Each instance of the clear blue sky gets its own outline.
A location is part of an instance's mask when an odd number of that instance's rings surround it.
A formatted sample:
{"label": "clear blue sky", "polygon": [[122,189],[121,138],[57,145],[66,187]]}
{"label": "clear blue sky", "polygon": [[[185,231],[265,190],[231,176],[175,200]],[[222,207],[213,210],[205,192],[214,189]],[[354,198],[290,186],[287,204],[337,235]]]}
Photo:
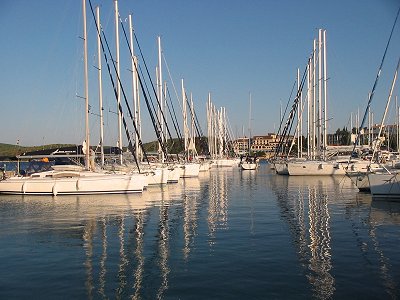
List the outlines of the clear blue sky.
{"label": "clear blue sky", "polygon": [[[248,125],[248,93],[252,92],[252,132],[257,135],[273,132],[279,121],[280,102],[287,102],[298,68],[303,71],[319,27],[327,30],[328,98],[328,115],[331,119],[330,132],[347,125],[351,112],[364,111],[368,93],[372,87],[395,16],[400,4],[399,0],[345,0],[325,1],[321,0],[287,1],[258,0],[244,1],[181,0],[177,1],[133,0],[119,0],[120,17],[133,13],[134,26],[151,73],[155,73],[157,53],[156,36],[161,35],[164,54],[178,90],[183,77],[188,92],[193,94],[196,110],[205,133],[205,110],[208,91],[216,107],[225,106],[234,132],[240,134]],[[84,138],[83,100],[75,95],[83,95],[82,30],[81,1],[27,0],[2,0],[0,4],[0,114],[1,124],[0,143],[15,144],[18,138],[21,145],[38,145],[50,143],[81,143]],[[398,22],[373,103],[376,121],[380,120],[400,51],[400,24]],[[98,112],[96,71],[92,66],[96,64],[96,45],[94,23],[88,12],[90,87],[89,95],[93,112]],[[116,145],[116,115],[107,111],[116,111],[108,75],[104,72],[106,144]],[[113,0],[101,1],[92,0],[93,6],[100,5],[102,23],[114,52],[114,23]],[[129,54],[121,40],[121,68],[125,89],[130,92],[131,84],[129,76]],[[92,145],[98,142],[98,116],[92,115],[90,120]],[[144,116],[144,141],[155,140],[151,125]],[[164,79],[169,80],[164,67]],[[398,95],[398,86],[393,95]],[[147,115],[143,106],[143,114]]]}

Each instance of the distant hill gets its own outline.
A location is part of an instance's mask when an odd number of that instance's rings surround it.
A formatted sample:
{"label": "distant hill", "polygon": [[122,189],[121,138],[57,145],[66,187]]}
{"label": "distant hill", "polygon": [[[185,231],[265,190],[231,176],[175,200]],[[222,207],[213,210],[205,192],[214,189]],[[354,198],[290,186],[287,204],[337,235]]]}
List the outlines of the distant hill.
{"label": "distant hill", "polygon": [[75,145],[69,144],[53,144],[38,146],[23,146],[8,144],[0,143],[0,159],[9,158],[11,158],[26,152],[41,150],[56,148],[63,147],[73,146]]}
{"label": "distant hill", "polygon": [[[24,146],[8,144],[0,143],[0,160],[2,160],[15,157],[26,152],[30,152],[34,151],[50,149],[64,147],[77,146],[73,144],[52,144],[37,146]],[[182,145],[178,139],[168,140],[167,146],[169,153],[179,153],[183,151]],[[143,145],[146,152],[158,152],[158,141],[151,141],[153,142],[144,143]],[[200,139],[196,138],[196,145],[199,153],[202,153],[199,150],[199,146],[201,143]],[[126,147],[124,147],[124,151],[126,151]]]}

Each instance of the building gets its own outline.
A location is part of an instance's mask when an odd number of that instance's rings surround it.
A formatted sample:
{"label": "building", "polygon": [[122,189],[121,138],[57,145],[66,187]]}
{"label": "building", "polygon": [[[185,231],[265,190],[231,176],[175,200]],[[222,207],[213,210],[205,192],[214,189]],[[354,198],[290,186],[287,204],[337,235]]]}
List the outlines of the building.
{"label": "building", "polygon": [[[251,152],[257,152],[274,153],[277,146],[280,140],[280,136],[272,133],[268,133],[267,135],[259,135],[251,137]],[[242,155],[248,153],[249,137],[241,137],[234,141],[233,144],[234,149],[234,153],[238,155]],[[292,140],[294,136],[289,136],[289,144]]]}
{"label": "building", "polygon": [[276,147],[279,142],[280,137],[275,134],[270,133],[266,135],[255,136],[252,138],[251,149],[254,152],[261,152],[259,151],[266,152],[274,152]]}
{"label": "building", "polygon": [[234,141],[233,142],[233,149],[235,154],[239,155],[243,155],[247,153],[248,153],[249,145],[249,138],[247,137],[241,137]]}

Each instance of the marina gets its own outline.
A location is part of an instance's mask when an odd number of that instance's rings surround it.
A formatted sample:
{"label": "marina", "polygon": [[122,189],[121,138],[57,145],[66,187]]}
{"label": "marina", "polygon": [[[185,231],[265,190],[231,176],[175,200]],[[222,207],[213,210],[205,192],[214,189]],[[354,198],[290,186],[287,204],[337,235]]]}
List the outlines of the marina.
{"label": "marina", "polygon": [[5,39],[0,50],[4,65],[1,74],[0,203],[0,299],[364,299],[400,299],[400,108],[398,100],[399,36],[400,9],[397,3],[380,3],[372,0],[298,3],[294,1],[270,3],[220,2],[145,2],[82,0],[76,2],[43,0],[33,5],[25,0],[15,2],[6,0],[0,17],[0,33]]}
{"label": "marina", "polygon": [[0,195],[0,240],[1,280],[0,299],[40,298],[45,299],[71,298],[80,299],[118,298],[149,299],[333,299],[361,298],[366,299],[397,299],[400,294],[400,229],[400,202],[373,200],[370,194],[360,193],[346,176],[279,176],[265,162],[255,171],[243,171],[238,168],[215,168],[194,178],[186,178],[178,183],[149,188],[141,194],[119,195],[41,196]]}

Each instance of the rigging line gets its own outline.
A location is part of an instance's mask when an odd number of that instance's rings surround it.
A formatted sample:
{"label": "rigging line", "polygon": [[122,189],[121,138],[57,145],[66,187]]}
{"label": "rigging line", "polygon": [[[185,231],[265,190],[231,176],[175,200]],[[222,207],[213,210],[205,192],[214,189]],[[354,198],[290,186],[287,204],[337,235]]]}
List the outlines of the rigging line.
{"label": "rigging line", "polygon": [[[167,157],[167,151],[165,146],[163,142],[162,143],[161,130],[161,125],[157,117],[156,119],[153,113],[153,110],[156,111],[146,82],[143,83],[142,78],[144,78],[143,72],[141,67],[135,64],[135,68],[138,74],[138,78],[141,90],[145,100],[146,104],[153,126],[158,141],[161,146],[161,148],[166,157]],[[138,44],[139,49],[140,49],[140,45]],[[140,70],[140,74],[139,76],[139,72]],[[150,105],[151,103],[152,107]],[[143,54],[142,57],[143,59]],[[145,60],[144,63],[145,65]]]}
{"label": "rigging line", "polygon": [[[143,87],[140,76],[138,76],[139,81],[141,86],[142,92],[145,98],[146,104],[153,124],[157,137],[158,140],[165,155],[167,155],[166,149],[161,140],[162,140],[160,136],[161,129],[161,125],[158,119],[159,118],[154,118],[153,114],[152,114],[150,106],[149,107],[147,100],[148,102],[147,96]],[[125,40],[127,43],[130,52],[131,58],[132,60],[133,58],[133,53],[128,40],[125,29],[122,22],[121,18],[119,18],[124,34]],[[135,65],[136,72],[139,74],[136,63]],[[151,101],[152,106],[155,112],[155,108],[153,102]],[[149,164],[149,161],[147,157],[147,155],[145,155],[146,160]],[[159,127],[154,123],[155,119],[157,120],[157,123]],[[147,91],[150,96],[149,90],[148,92],[147,83],[146,85]],[[142,149],[144,153],[145,153],[143,145],[142,144]],[[127,104],[129,110],[129,103],[128,105],[126,98],[125,100]],[[139,132],[136,132],[138,136],[139,136]],[[141,139],[139,139],[139,140],[141,144]],[[144,78],[142,71],[141,73]],[[164,134],[163,137],[165,138]],[[153,89],[154,91],[154,86]]]}
{"label": "rigging line", "polygon": [[[121,18],[119,18],[120,20],[121,27],[123,31],[125,39],[126,42],[130,53],[131,59],[133,59],[133,52],[130,46],[126,32],[126,31]],[[150,98],[153,110],[156,115],[156,109],[155,107],[150,93],[146,82],[145,81],[146,90]],[[147,73],[149,77],[153,90],[153,91],[156,96],[157,97],[157,94],[154,88],[154,86],[146,66]],[[161,124],[159,119],[157,118],[156,118],[159,128],[161,128]],[[140,65],[139,67],[143,78],[145,78],[142,71]],[[143,54],[141,53],[142,58],[145,65],[146,65]],[[137,43],[140,50],[140,46],[138,43],[137,39],[135,38],[137,42]],[[137,67],[135,64],[136,71],[138,72]],[[163,137],[165,138],[165,136],[163,133]],[[159,108],[160,107],[160,103],[157,104],[159,104]],[[158,102],[158,99],[157,98],[157,102]],[[161,132],[161,129],[157,129],[160,130]]]}
{"label": "rigging line", "polygon": [[280,132],[283,122],[285,116],[293,93],[297,80],[295,80],[292,87],[289,98],[288,99],[285,109],[284,113],[281,118],[279,127],[277,133],[278,136],[280,133]]}
{"label": "rigging line", "polygon": [[296,107],[293,114],[292,119],[293,120],[291,123],[290,121],[290,126],[287,132],[287,136],[286,133],[285,133],[287,141],[284,145],[287,147],[287,145],[289,141],[289,135],[291,131],[293,126],[296,113],[298,114],[299,112],[298,105],[299,99],[301,96],[302,91],[304,84],[306,76],[306,74],[304,74],[304,78],[303,76],[304,81],[302,81],[301,87],[300,87],[296,97]]}
{"label": "rigging line", "polygon": [[[156,91],[154,87],[153,80],[152,82],[150,74],[143,54],[142,49],[140,46],[139,41],[135,33],[133,33],[137,45],[145,67],[146,68],[146,72],[151,84],[152,89],[154,94],[159,108],[161,108],[161,104],[160,100],[162,99],[158,99],[158,96]],[[164,112],[160,110],[161,111],[161,115],[165,124],[167,131],[167,132],[171,139],[172,139],[172,136],[167,123]],[[127,37],[124,28],[122,24],[122,28],[124,32],[125,38],[127,41]]]}
{"label": "rigging line", "polygon": [[[194,117],[192,114],[192,112],[190,108],[190,112],[191,116],[194,118],[195,122],[195,125],[197,133],[199,137],[203,136],[203,134],[200,124],[198,120],[197,115],[194,109],[193,107],[193,109]],[[189,107],[191,107],[191,105],[188,101],[188,98],[186,92],[185,94],[186,102]]]}
{"label": "rigging line", "polygon": [[[183,109],[180,103],[179,97],[174,82],[173,78],[172,78],[168,63],[167,62],[164,54],[162,51],[162,57],[163,59],[171,82],[175,93],[177,101],[182,113],[183,113]],[[174,108],[171,97],[168,90],[169,97],[173,110]],[[181,134],[180,136],[180,140],[182,147],[183,145],[183,139]],[[180,132],[179,123],[176,119],[176,123],[178,124],[179,133]],[[176,118],[176,117],[175,110],[174,110],[175,118]]]}
{"label": "rigging line", "polygon": [[[172,114],[171,109],[168,103],[167,98],[165,102],[173,123],[174,128],[177,134],[178,140],[179,140],[181,145],[183,145],[182,137],[180,136],[180,132],[178,131],[177,126],[177,124],[179,129],[179,126],[176,122],[175,124],[174,116]],[[170,100],[171,104],[172,105],[168,88],[166,88],[166,93],[168,96]],[[174,139],[171,138],[171,150],[173,146],[175,144]],[[177,152],[176,155],[179,162],[179,155]],[[174,109],[173,106],[172,107],[172,109]],[[175,119],[176,119],[176,115],[175,115]],[[174,115],[175,113],[175,111],[174,110]],[[176,121],[177,123],[177,120]]]}
{"label": "rigging line", "polygon": [[[146,83],[145,81],[143,85],[143,82],[140,76],[138,76],[140,86],[146,103],[147,109],[149,113],[157,138],[158,141],[161,146],[163,152],[167,157],[167,151],[163,142],[162,143],[161,129],[161,125],[159,119],[154,116],[155,110],[154,103],[152,102],[150,94],[148,94],[145,92],[149,93],[148,88]],[[143,73],[141,68],[139,65],[139,71],[143,78]],[[150,101],[148,97],[148,95],[150,97]]]}
{"label": "rigging line", "polygon": [[[286,123],[280,138],[280,140],[277,147],[276,146],[275,157],[276,158],[280,151],[284,152],[284,151],[286,147],[285,146],[289,139],[289,136],[286,136],[291,130],[293,124],[292,119],[294,119],[297,110],[298,104],[306,79],[309,63],[315,54],[313,52],[311,56],[308,60],[307,65],[303,74],[302,79],[293,104]],[[284,145],[283,142],[286,140],[285,139],[287,140]]]}
{"label": "rigging line", "polygon": [[[161,136],[165,139],[165,134],[162,132],[161,127],[160,121],[156,118],[158,122],[159,127],[158,129],[156,125],[155,127],[155,131],[158,132],[157,137],[159,142],[161,146],[161,148],[166,157],[167,157],[167,151],[166,147],[162,141],[164,139],[160,138],[159,137],[160,132],[163,136]],[[128,48],[130,52],[131,59],[133,59],[133,53],[129,43],[125,29],[121,18],[119,18],[120,22]],[[148,104],[147,96],[145,94],[140,76],[138,76],[138,77],[142,90],[144,96],[146,101],[146,104]],[[154,125],[154,116],[150,116]],[[151,101],[154,111],[155,113],[155,110],[153,102]],[[169,131],[168,126],[166,126],[167,130],[168,131]],[[135,66],[137,72],[137,68],[136,63]],[[153,114],[149,111],[149,114],[151,115]],[[160,108],[160,104],[157,99],[159,106]],[[155,93],[154,87],[153,85],[153,90]],[[148,109],[149,110],[149,105],[147,105]],[[142,57],[144,61],[143,54],[142,56]],[[147,159],[148,163],[150,162]],[[138,43],[139,49],[140,47]],[[127,106],[128,104],[126,100]],[[164,120],[165,122],[165,117]]]}
{"label": "rigging line", "polygon": [[[161,103],[155,90],[154,85],[151,79],[147,65],[145,61],[144,56],[141,49],[139,42],[135,33],[134,32],[134,36],[140,53],[149,79],[159,108],[160,108],[161,114],[162,117],[166,127],[168,135],[169,135],[170,139],[172,139],[172,135],[168,126],[164,113],[161,109]],[[121,20],[121,22],[122,28],[127,42],[127,36]],[[159,96],[162,97],[162,95]],[[164,137],[165,139],[165,134]]]}
{"label": "rigging line", "polygon": [[[285,146],[286,142],[287,143],[286,139],[288,139],[286,136],[289,126],[292,121],[293,110],[294,110],[296,106],[295,105],[297,98],[296,98],[290,112],[287,120],[280,136],[279,140],[278,145],[276,148],[275,154],[275,158],[277,157],[280,152],[284,153],[286,147]],[[282,117],[282,121],[283,123],[283,119]]]}
{"label": "rigging line", "polygon": [[[97,33],[100,39],[101,48],[106,62],[107,68],[116,98],[118,100],[118,96],[114,80],[113,80],[109,63],[104,47],[103,40],[100,32],[97,25],[97,20],[95,16],[91,0],[89,0],[89,4],[91,9],[92,15],[95,21]],[[132,142],[130,138],[129,130],[126,121],[124,117],[121,103],[118,103],[118,109],[121,114],[122,119],[125,131],[128,141],[128,147],[132,154],[134,158],[137,167],[140,173],[140,168]],[[117,76],[120,86],[121,84],[121,89],[123,93],[126,104],[127,104],[129,113],[132,120],[133,121],[132,113],[127,102],[126,96],[118,75],[116,72]],[[106,38],[103,30],[101,29],[103,36],[105,42],[108,49],[109,54],[115,70],[116,71],[116,66],[112,58],[111,52]],[[143,152],[147,160],[147,155],[141,143],[139,138],[139,143],[142,147]],[[133,122],[134,127],[137,134],[138,134],[138,130]],[[121,147],[123,145],[118,145]]]}
{"label": "rigging line", "polygon": [[[361,129],[363,128],[368,112],[368,110],[371,104],[375,91],[381,72],[382,68],[387,52],[393,33],[399,16],[400,10],[400,8],[399,8],[393,25],[391,31],[381,62],[375,80],[371,93],[370,92],[369,97],[366,109],[361,123],[359,127],[358,133],[356,139],[354,143],[353,150],[352,152],[354,152],[357,144],[358,144],[361,134]],[[349,162],[351,160],[351,156],[350,158]]]}
{"label": "rigging line", "polygon": [[167,69],[168,74],[174,90],[176,96],[177,102],[181,110],[181,112],[183,112],[183,108],[182,108],[180,99],[177,92],[174,82],[171,75],[169,67],[166,60],[163,52],[162,51],[162,56],[166,67]]}
{"label": "rigging line", "polygon": [[[388,98],[386,106],[382,119],[380,127],[377,138],[377,142],[375,144],[373,151],[372,156],[370,160],[370,166],[371,164],[373,159],[375,155],[377,149],[378,141],[380,138],[385,121],[387,113],[390,103],[390,101],[392,97],[393,90],[395,86],[397,79],[398,72],[400,64],[400,58],[399,58],[395,72],[391,87]],[[389,140],[388,142],[388,150],[389,148]],[[389,132],[388,128],[385,129],[387,130],[389,134]]]}
{"label": "rigging line", "polygon": [[[148,86],[146,81],[144,81],[144,86],[146,89],[147,94],[150,100],[149,102],[151,105],[151,106],[149,109],[153,108],[152,109],[151,113],[157,114],[156,110],[157,111],[151,96]],[[162,132],[161,129],[161,123],[159,119],[159,118],[154,117],[155,121],[155,130]],[[139,70],[142,77],[143,78],[145,78],[143,74],[143,72],[141,66],[139,66]],[[142,90],[142,91],[144,95],[145,91],[143,87]],[[165,139],[165,135],[164,133],[162,137]]]}
{"label": "rigging line", "polygon": [[[182,136],[181,133],[175,110],[173,105],[172,102],[171,96],[168,87],[167,89],[167,93],[170,104],[171,105],[168,105],[168,101],[166,101],[167,107],[170,113],[172,121],[174,125],[179,141],[183,144]],[[172,112],[171,110],[172,107]]]}

